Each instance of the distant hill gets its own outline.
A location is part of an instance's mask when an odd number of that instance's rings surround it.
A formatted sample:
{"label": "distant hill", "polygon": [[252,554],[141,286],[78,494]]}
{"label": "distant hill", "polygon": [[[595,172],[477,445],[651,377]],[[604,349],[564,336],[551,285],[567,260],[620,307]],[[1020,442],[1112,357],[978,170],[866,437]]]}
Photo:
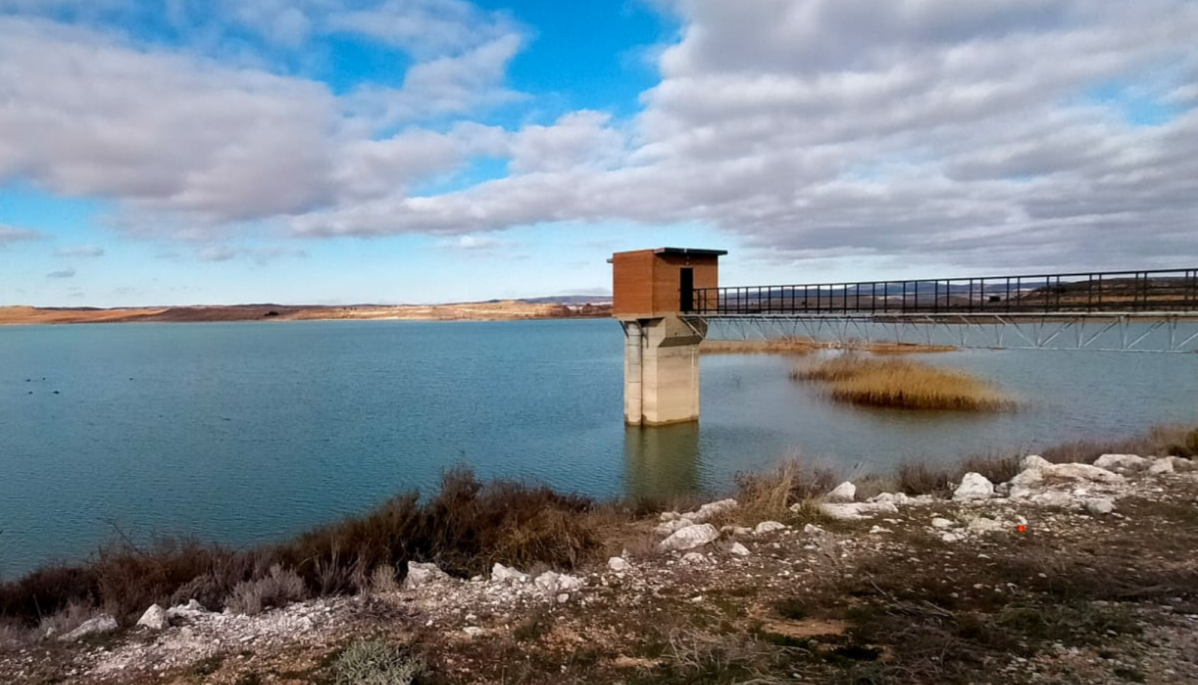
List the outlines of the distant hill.
{"label": "distant hill", "polygon": [[532,304],[591,305],[611,304],[613,296],[609,295],[589,295],[581,296],[577,295],[571,296],[564,295],[560,296],[552,296],[532,298],[521,298],[521,301]]}

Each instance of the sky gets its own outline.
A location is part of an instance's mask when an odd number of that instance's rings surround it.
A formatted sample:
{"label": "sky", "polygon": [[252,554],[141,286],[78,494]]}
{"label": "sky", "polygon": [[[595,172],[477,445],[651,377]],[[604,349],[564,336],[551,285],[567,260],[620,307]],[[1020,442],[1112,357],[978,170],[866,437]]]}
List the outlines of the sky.
{"label": "sky", "polygon": [[727,249],[720,279],[738,285],[1198,266],[1198,0],[588,0],[0,0],[0,305],[105,306],[271,302],[294,304],[417,303],[611,292],[608,258],[615,251],[665,246]]}

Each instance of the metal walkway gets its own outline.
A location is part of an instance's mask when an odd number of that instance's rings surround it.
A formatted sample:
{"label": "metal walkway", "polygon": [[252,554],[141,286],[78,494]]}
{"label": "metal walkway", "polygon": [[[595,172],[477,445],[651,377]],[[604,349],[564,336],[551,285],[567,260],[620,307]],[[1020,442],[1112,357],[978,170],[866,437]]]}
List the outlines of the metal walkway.
{"label": "metal walkway", "polygon": [[707,327],[710,339],[797,336],[848,346],[861,343],[889,342],[907,344],[950,345],[963,348],[1008,348],[1175,352],[1198,352],[1198,269],[1002,276],[994,277],[695,289],[682,317]]}

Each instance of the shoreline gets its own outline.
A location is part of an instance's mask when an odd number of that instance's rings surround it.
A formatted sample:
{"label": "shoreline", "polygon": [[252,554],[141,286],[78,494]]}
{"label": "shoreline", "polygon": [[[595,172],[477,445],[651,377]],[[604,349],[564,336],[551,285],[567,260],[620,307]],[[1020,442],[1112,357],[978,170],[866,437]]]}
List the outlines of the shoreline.
{"label": "shoreline", "polygon": [[[868,682],[1023,682],[1025,678],[1075,673],[1081,682],[1122,683],[1129,672],[1171,683],[1198,676],[1198,663],[1187,639],[1198,636],[1198,573],[1189,557],[1198,542],[1198,464],[1189,458],[1140,456],[1163,453],[1168,441],[1198,442],[1198,432],[1177,428],[1118,443],[1065,445],[1037,456],[974,460],[943,471],[918,464],[836,485],[840,474],[806,470],[796,463],[740,479],[734,500],[605,504],[520,485],[448,479],[431,510],[451,506],[461,526],[478,525],[501,512],[529,514],[499,526],[517,525],[526,549],[501,536],[480,547],[452,547],[396,566],[345,566],[344,576],[302,574],[310,586],[276,595],[285,567],[240,585],[258,604],[188,604],[202,584],[162,600],[158,627],[133,627],[151,595],[134,595],[136,610],[126,611],[89,637],[65,642],[57,639],[101,618],[108,604],[57,618],[17,651],[0,646],[0,680],[23,684],[64,677],[80,683],[301,683],[319,679],[360,640],[383,640],[401,653],[416,656],[438,676],[415,683],[498,682],[507,665],[526,663],[528,683],[647,683],[736,682],[735,675],[802,673],[804,682],[843,682],[846,674],[870,675]],[[379,530],[411,530],[395,539],[412,541],[418,529],[389,528],[405,510],[402,497],[376,511],[300,535],[305,551],[367,549]],[[139,551],[119,563],[138,565]],[[9,622],[8,640],[23,634]],[[998,632],[977,633],[975,621]]]}

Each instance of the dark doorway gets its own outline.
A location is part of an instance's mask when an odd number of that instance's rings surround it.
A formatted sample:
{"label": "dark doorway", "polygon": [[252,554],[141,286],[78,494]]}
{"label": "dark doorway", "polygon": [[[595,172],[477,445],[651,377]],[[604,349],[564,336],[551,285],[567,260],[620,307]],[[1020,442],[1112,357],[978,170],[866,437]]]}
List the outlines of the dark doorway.
{"label": "dark doorway", "polygon": [[694,277],[693,268],[681,268],[680,273],[681,278],[680,285],[680,291],[681,295],[680,310],[683,312],[690,312],[694,310]]}

